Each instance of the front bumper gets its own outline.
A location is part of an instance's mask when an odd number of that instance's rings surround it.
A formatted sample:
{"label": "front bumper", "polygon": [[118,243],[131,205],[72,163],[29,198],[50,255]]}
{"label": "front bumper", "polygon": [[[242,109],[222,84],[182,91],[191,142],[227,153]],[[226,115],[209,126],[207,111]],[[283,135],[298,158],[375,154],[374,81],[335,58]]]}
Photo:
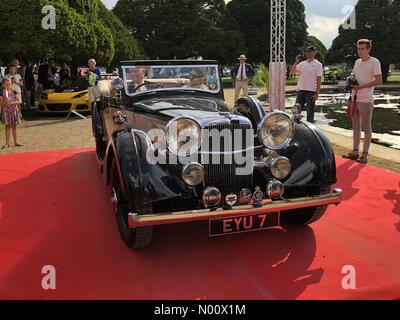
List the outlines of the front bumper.
{"label": "front bumper", "polygon": [[220,208],[214,210],[206,209],[186,211],[147,215],[141,215],[133,213],[129,213],[128,218],[128,224],[130,228],[135,228],[156,225],[198,221],[235,216],[242,216],[289,210],[333,204],[338,205],[341,201],[342,189],[333,189],[333,191],[327,194],[309,197],[304,197],[286,200],[271,201],[270,199],[265,200],[261,203],[262,207],[254,207],[251,205],[238,206],[228,210]]}

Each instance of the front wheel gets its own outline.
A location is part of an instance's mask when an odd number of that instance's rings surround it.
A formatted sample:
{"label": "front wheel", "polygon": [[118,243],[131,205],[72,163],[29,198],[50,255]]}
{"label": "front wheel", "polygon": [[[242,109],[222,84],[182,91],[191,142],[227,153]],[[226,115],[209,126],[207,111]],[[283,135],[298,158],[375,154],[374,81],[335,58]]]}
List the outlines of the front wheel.
{"label": "front wheel", "polygon": [[128,217],[128,213],[118,206],[117,211],[117,221],[120,234],[123,240],[128,247],[132,249],[141,249],[149,246],[152,240],[153,231],[153,227],[149,227],[135,228],[133,229],[128,227],[127,221]]}
{"label": "front wheel", "polygon": [[[287,212],[283,212],[283,219],[293,224],[298,225],[308,225],[317,221],[322,218],[326,211],[328,206],[324,205],[322,206],[312,207],[297,209]],[[320,195],[326,194],[330,192],[332,188],[329,187],[325,188],[320,188]]]}
{"label": "front wheel", "polygon": [[112,168],[111,183],[112,189],[112,202],[115,209],[117,222],[120,234],[122,239],[127,246],[132,249],[139,249],[144,248],[149,246],[151,242],[153,233],[153,227],[129,228],[128,223],[128,217],[129,211],[125,201],[124,200],[121,190],[117,172],[116,169],[115,159],[113,159]]}
{"label": "front wheel", "polygon": [[104,140],[104,131],[102,123],[102,119],[99,111],[97,105],[96,101],[93,105],[92,110],[92,125],[93,135],[95,138],[96,148],[96,152],[99,158],[99,159],[103,160],[105,156],[107,146]]}

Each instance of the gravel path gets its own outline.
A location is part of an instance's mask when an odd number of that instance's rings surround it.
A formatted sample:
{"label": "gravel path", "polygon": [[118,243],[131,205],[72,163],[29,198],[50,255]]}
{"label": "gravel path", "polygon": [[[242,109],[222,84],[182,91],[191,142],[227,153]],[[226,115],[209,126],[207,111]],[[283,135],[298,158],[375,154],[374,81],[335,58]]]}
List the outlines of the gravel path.
{"label": "gravel path", "polygon": [[[18,142],[24,146],[22,147],[11,147],[5,150],[0,149],[0,154],[20,152],[25,152],[47,150],[56,150],[91,147],[94,147],[94,139],[92,135],[91,122],[91,118],[89,117],[84,120],[74,118],[67,120],[62,116],[55,117],[44,117],[44,119],[33,120],[25,121],[17,127]],[[2,147],[5,143],[5,132],[3,128],[0,132],[0,144]],[[13,141],[11,138],[11,145],[13,145]]]}

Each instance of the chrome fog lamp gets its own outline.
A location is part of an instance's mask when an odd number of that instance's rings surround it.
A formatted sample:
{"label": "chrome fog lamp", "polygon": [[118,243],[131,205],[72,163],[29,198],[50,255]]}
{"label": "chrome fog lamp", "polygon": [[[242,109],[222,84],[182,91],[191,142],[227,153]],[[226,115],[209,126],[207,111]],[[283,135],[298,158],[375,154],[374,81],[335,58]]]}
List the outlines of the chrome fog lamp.
{"label": "chrome fog lamp", "polygon": [[292,167],[291,163],[289,159],[285,157],[277,157],[272,160],[270,164],[270,167],[272,175],[277,179],[281,180],[286,178],[290,175],[292,168]]}
{"label": "chrome fog lamp", "polygon": [[167,145],[170,152],[179,156],[183,156],[190,155],[198,151],[201,145],[201,129],[199,124],[194,120],[190,118],[183,118],[176,118],[170,121],[166,128],[167,140]]}
{"label": "chrome fog lamp", "polygon": [[279,150],[284,148],[288,146],[292,139],[294,134],[294,124],[293,122],[288,114],[280,111],[274,111],[265,116],[258,127],[258,137],[260,141],[264,144],[264,146],[272,150]]}
{"label": "chrome fog lamp", "polygon": [[186,184],[192,187],[196,186],[202,183],[204,179],[204,171],[203,166],[198,163],[190,163],[183,168],[182,174],[182,178]]}
{"label": "chrome fog lamp", "polygon": [[274,179],[267,184],[267,196],[271,199],[281,199],[284,193],[284,187],[283,183],[279,181]]}

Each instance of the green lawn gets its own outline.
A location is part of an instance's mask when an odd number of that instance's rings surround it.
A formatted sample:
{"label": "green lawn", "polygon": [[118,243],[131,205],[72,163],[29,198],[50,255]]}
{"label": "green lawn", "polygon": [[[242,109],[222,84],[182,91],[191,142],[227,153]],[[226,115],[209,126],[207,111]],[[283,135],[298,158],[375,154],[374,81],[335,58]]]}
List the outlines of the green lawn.
{"label": "green lawn", "polygon": [[392,76],[388,78],[388,84],[400,84],[400,76]]}
{"label": "green lawn", "polygon": [[286,80],[286,85],[289,86],[297,85],[298,78],[296,77],[292,78]]}
{"label": "green lawn", "polygon": [[400,81],[400,75],[396,76],[390,76],[388,79],[388,81]]}

